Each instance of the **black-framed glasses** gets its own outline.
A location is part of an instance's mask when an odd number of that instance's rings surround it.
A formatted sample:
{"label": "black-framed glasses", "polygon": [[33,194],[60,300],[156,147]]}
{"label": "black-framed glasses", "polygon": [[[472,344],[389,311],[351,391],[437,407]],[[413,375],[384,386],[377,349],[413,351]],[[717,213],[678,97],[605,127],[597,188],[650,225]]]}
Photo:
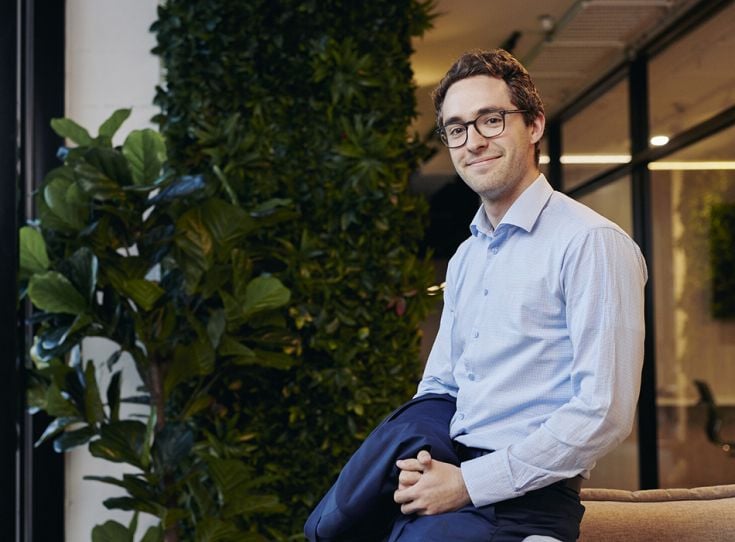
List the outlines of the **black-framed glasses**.
{"label": "black-framed glasses", "polygon": [[469,126],[473,125],[479,134],[486,138],[493,138],[501,135],[505,128],[505,115],[515,113],[522,113],[527,111],[517,109],[515,110],[500,110],[483,113],[473,120],[463,123],[456,122],[447,124],[437,129],[439,135],[442,142],[449,148],[459,148],[466,144],[468,137],[468,132]]}

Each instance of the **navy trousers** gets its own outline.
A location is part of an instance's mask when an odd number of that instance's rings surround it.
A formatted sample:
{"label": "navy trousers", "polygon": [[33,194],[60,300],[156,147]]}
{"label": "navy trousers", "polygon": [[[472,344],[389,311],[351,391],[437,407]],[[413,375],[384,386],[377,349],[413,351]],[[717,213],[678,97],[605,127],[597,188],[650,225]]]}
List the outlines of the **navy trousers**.
{"label": "navy trousers", "polygon": [[421,449],[429,450],[435,459],[456,465],[460,463],[454,444],[449,437],[449,424],[456,408],[455,399],[448,395],[426,394],[408,402],[389,415],[368,437],[343,468],[338,478],[307,519],[304,532],[310,542],[459,542],[515,542],[533,534],[552,536],[566,542],[576,540],[583,510],[578,494],[569,488],[556,484],[514,499],[479,508],[469,505],[453,512],[431,516],[403,515],[392,497],[398,483],[397,459],[415,457]]}
{"label": "navy trousers", "polygon": [[396,519],[402,516],[400,508],[392,499],[398,484],[398,468],[394,465],[397,459],[415,457],[421,449],[428,449],[434,458],[457,465],[459,461],[449,436],[449,424],[456,409],[455,399],[449,395],[437,394],[426,394],[410,401],[397,409],[376,427],[345,465],[336,481],[310,515],[305,525],[306,538],[311,542],[378,542],[388,535]]}

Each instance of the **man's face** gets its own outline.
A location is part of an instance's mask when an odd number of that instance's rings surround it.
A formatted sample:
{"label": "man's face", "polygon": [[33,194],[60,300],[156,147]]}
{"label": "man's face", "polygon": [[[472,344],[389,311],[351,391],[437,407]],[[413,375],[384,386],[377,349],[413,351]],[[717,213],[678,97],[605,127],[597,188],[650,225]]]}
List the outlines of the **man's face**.
{"label": "man's face", "polygon": [[[505,128],[501,135],[488,139],[479,134],[474,126],[468,126],[467,142],[464,146],[449,150],[455,169],[469,187],[479,194],[486,205],[497,204],[507,209],[523,190],[535,180],[538,174],[534,153],[535,144],[543,135],[544,117],[540,116],[529,126],[525,125],[522,113],[514,113],[505,115]],[[514,110],[507,84],[501,79],[480,75],[461,80],[453,84],[446,93],[442,108],[442,121],[444,125],[453,122],[469,122],[488,109],[503,110]]]}

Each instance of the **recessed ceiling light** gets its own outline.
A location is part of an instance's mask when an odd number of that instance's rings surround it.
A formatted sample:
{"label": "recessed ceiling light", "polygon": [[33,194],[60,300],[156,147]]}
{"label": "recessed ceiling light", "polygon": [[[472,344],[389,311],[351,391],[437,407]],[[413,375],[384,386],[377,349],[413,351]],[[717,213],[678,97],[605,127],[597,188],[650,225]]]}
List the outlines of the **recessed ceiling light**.
{"label": "recessed ceiling light", "polygon": [[664,135],[657,135],[650,138],[650,144],[654,146],[661,146],[666,145],[669,141],[669,137],[668,137]]}
{"label": "recessed ceiling light", "polygon": [[555,18],[548,14],[543,14],[538,16],[538,20],[541,27],[544,32],[549,33],[554,30],[556,23]]}

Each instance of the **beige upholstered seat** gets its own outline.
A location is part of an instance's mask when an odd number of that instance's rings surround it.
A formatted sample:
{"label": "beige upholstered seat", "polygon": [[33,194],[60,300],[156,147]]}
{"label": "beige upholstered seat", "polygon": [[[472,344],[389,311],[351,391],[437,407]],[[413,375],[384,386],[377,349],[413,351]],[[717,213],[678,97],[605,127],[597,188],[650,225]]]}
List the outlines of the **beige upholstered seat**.
{"label": "beige upholstered seat", "polygon": [[582,489],[581,498],[586,510],[581,526],[580,542],[688,542],[718,542],[735,541],[735,484],[687,489],[668,489],[633,491],[588,488]]}

